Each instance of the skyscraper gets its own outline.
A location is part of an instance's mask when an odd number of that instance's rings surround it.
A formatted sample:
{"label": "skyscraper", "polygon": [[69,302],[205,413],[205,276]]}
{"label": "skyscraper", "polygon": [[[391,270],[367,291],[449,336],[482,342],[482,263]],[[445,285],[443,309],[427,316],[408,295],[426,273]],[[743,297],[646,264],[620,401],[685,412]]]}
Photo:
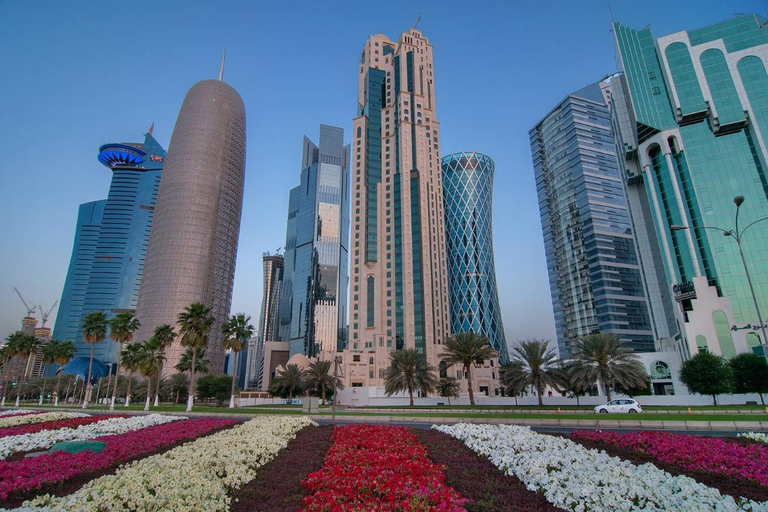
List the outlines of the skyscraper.
{"label": "skyscraper", "polygon": [[567,96],[529,132],[539,203],[560,357],[568,358],[571,354],[571,345],[577,338],[598,332],[619,335],[634,351],[649,352],[655,349],[655,339],[622,182],[615,153],[609,106],[610,85],[605,81],[587,86]]}
{"label": "skyscraper", "polygon": [[[81,204],[79,213],[73,252],[54,329],[54,339],[75,341],[80,356],[89,356],[90,346],[82,341],[81,321],[84,315],[101,309],[109,316],[123,312],[134,311],[136,307],[156,200],[166,153],[154,138],[151,126],[142,143],[113,143],[100,146],[98,160],[112,171],[112,178],[107,200]],[[116,361],[119,345],[108,339],[95,345],[94,356],[105,363]]]}
{"label": "skyscraper", "polygon": [[[417,30],[412,28],[395,43],[382,34],[370,36],[360,56],[359,73],[358,112],[353,121],[353,155],[352,224],[350,350],[414,348],[424,355],[430,364],[436,365],[438,349],[450,332],[443,204],[439,146],[439,126],[435,111],[435,93],[432,44]],[[367,378],[351,385],[382,385],[381,370],[388,364],[385,353],[376,356]]]}
{"label": "skyscraper", "polygon": [[[136,315],[142,324],[134,339],[139,340],[149,339],[156,327],[166,323],[176,327],[178,315],[193,302],[200,302],[210,308],[215,322],[210,332],[206,357],[211,361],[211,372],[223,372],[224,354],[221,326],[229,317],[242,205],[245,168],[245,112],[242,100],[234,88],[219,80],[204,80],[194,85],[186,95],[175,126],[159,191],[146,259],[144,275],[140,288]],[[178,340],[166,350],[166,368],[174,368],[184,350]]]}
{"label": "skyscraper", "polygon": [[499,353],[499,358],[502,363],[509,360],[509,356],[498,297],[494,261],[492,223],[492,203],[494,172],[495,168],[493,160],[486,155],[473,152],[464,152],[443,156],[442,161],[447,260],[451,327],[451,333],[473,332],[487,336],[491,344]]}
{"label": "skyscraper", "polygon": [[263,348],[265,342],[278,340],[279,328],[279,311],[280,297],[283,280],[284,257],[278,254],[272,255],[266,252],[263,256],[263,287],[262,300],[258,325],[258,329],[250,341],[247,356],[247,369],[245,383],[247,389],[261,389],[264,377],[263,370],[264,357]]}
{"label": "skyscraper", "polygon": [[739,209],[739,230],[749,226],[741,243],[763,319],[768,316],[768,222],[758,222],[768,212],[768,180],[765,169],[768,158],[768,76],[764,62],[768,39],[766,20],[756,15],[739,15],[731,19],[693,31],[679,32],[654,40],[651,29],[636,30],[615,22],[613,26],[620,75],[612,81],[617,142],[633,218],[636,228],[643,267],[665,296],[670,334],[684,359],[704,350],[727,357],[751,349],[758,352],[762,330],[737,243],[728,233],[736,227],[734,198],[741,195],[746,199]]}
{"label": "skyscraper", "polygon": [[301,178],[301,184],[290,191],[284,262],[283,288],[280,307],[280,331],[282,340],[290,342],[290,356],[300,353],[314,358],[322,353],[332,354],[345,348],[344,330],[347,316],[349,206],[349,145],[343,146],[343,129],[321,124],[319,147],[304,136]]}

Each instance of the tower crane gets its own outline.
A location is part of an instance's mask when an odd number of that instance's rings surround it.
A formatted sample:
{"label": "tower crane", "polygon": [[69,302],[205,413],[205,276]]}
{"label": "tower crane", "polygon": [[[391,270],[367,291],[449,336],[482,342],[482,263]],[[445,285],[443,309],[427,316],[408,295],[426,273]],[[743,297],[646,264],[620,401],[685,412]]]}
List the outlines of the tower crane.
{"label": "tower crane", "polygon": [[58,303],[58,300],[54,302],[54,303],[51,307],[47,312],[44,312],[42,306],[38,306],[42,316],[42,327],[45,327],[46,325],[47,320],[50,314],[54,308]]}
{"label": "tower crane", "polygon": [[38,306],[34,305],[30,306],[23,297],[19,291],[16,287],[13,287],[13,289],[19,297],[22,302],[27,309],[27,315],[28,317],[32,317]]}

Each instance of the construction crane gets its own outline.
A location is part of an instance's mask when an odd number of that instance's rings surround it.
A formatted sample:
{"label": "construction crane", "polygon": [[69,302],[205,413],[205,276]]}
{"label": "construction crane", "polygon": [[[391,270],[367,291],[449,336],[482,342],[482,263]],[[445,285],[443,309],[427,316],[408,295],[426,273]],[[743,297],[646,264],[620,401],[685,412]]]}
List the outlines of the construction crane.
{"label": "construction crane", "polygon": [[45,327],[46,325],[47,320],[54,307],[58,304],[58,300],[54,302],[54,303],[51,307],[47,312],[44,312],[42,306],[38,306],[42,316],[42,326],[40,327]]}
{"label": "construction crane", "polygon": [[30,306],[23,297],[19,291],[16,287],[13,287],[13,289],[19,297],[22,302],[27,309],[27,315],[28,317],[32,317],[38,306],[34,305]]}

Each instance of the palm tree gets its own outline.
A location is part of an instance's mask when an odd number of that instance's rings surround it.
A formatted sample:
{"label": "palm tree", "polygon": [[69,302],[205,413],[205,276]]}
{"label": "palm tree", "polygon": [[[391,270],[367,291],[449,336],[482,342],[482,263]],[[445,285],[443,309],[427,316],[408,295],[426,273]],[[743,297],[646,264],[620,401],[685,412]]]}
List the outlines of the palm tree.
{"label": "palm tree", "polygon": [[59,340],[51,339],[43,346],[42,353],[42,363],[44,367],[43,372],[43,383],[42,388],[43,396],[45,393],[45,388],[47,387],[48,371],[52,363],[56,362],[57,353],[60,347],[61,342]]}
{"label": "palm tree", "polygon": [[501,365],[499,372],[500,383],[504,386],[506,395],[514,396],[516,404],[518,406],[518,397],[527,386],[524,362],[518,359],[514,359]]}
{"label": "palm tree", "polygon": [[408,391],[410,398],[410,406],[414,406],[413,395],[414,390],[418,390],[425,394],[433,392],[437,386],[438,380],[434,373],[436,369],[427,363],[423,355],[415,349],[404,349],[395,351],[390,354],[390,366],[385,372],[385,392],[387,396],[404,391]]}
{"label": "palm tree", "polygon": [[289,364],[283,369],[279,370],[273,382],[273,388],[282,394],[287,392],[289,400],[292,401],[295,392],[300,393],[305,389],[306,370],[295,364]]}
{"label": "palm tree", "polygon": [[206,351],[205,347],[198,347],[194,349],[194,355],[192,347],[188,347],[185,352],[181,354],[179,361],[174,368],[180,372],[190,372],[193,359],[195,362],[195,373],[208,373],[208,368],[210,363],[209,359],[205,359]]}
{"label": "palm tree", "polygon": [[460,386],[457,379],[452,377],[446,377],[440,379],[437,386],[437,392],[439,396],[443,397],[448,399],[448,404],[450,408],[451,403],[450,401],[452,397],[457,398],[459,397]]}
{"label": "palm tree", "polygon": [[[166,348],[173,344],[176,337],[176,334],[172,326],[168,324],[164,324],[157,327],[154,332],[152,338],[156,339],[159,344],[160,349],[160,353],[164,356]],[[158,375],[155,394],[154,406],[158,408],[159,402],[159,398],[160,385],[165,358],[163,358]]]}
{"label": "palm tree", "polygon": [[132,343],[127,345],[121,354],[121,366],[129,372],[125,406],[128,407],[130,403],[132,382],[134,372],[139,369],[141,358],[141,344],[137,343]]}
{"label": "palm tree", "polygon": [[[210,314],[211,309],[199,302],[195,302],[186,308],[178,317],[179,331],[181,335],[181,345],[185,347],[190,347],[194,349],[205,347],[208,341],[208,337],[215,320]],[[191,411],[194,402],[195,382],[194,378],[196,365],[195,362],[197,352],[195,349],[192,353],[192,360],[190,366],[190,376],[189,395],[187,405],[187,412]]]}
{"label": "palm tree", "polygon": [[56,395],[54,406],[58,406],[60,389],[60,382],[63,371],[63,367],[75,356],[77,350],[74,343],[70,341],[63,341],[58,344],[56,351],[54,362],[60,366],[59,370],[57,372]]}
{"label": "palm tree", "polygon": [[109,410],[114,411],[115,402],[117,393],[118,379],[119,370],[121,366],[120,360],[123,349],[124,343],[130,343],[133,339],[134,332],[141,326],[139,320],[135,318],[134,314],[129,312],[118,313],[109,323],[110,331],[110,338],[120,344],[118,354],[114,386],[111,400]]}
{"label": "palm tree", "polygon": [[4,407],[6,399],[8,387],[7,384],[13,365],[12,363],[14,358],[20,355],[20,347],[22,340],[25,335],[22,332],[18,331],[7,336],[5,340],[6,342],[3,348],[3,354],[5,361],[3,367],[3,396],[0,405]]}
{"label": "palm tree", "polygon": [[471,405],[475,406],[474,394],[472,382],[471,368],[473,363],[481,364],[486,360],[498,357],[498,353],[492,348],[487,337],[473,332],[464,332],[453,335],[446,340],[444,347],[444,352],[438,355],[448,366],[455,364],[461,364],[467,374],[469,395]]}
{"label": "palm tree", "polygon": [[222,332],[224,335],[223,347],[227,350],[232,350],[234,357],[231,396],[229,408],[235,408],[235,385],[238,374],[238,354],[246,345],[249,339],[253,336],[254,328],[249,322],[251,318],[243,313],[239,313],[236,315],[231,316],[229,320],[222,325]]}
{"label": "palm tree", "polygon": [[188,377],[183,373],[176,373],[171,376],[170,380],[171,386],[171,392],[175,394],[175,398],[174,403],[178,403],[179,397],[182,391],[188,389]]}
{"label": "palm tree", "polygon": [[326,397],[326,393],[328,389],[344,389],[344,385],[340,378],[336,377],[332,374],[333,361],[319,360],[310,364],[306,373],[306,385],[308,390],[315,392],[320,391],[323,403],[325,403]]}
{"label": "palm tree", "polygon": [[158,375],[158,381],[160,371],[166,358],[161,349],[161,342],[155,338],[149,338],[151,339],[141,344],[138,359],[139,372],[147,379],[147,393],[144,410],[148,411],[150,406],[151,388],[151,379],[153,375]]}
{"label": "palm tree", "polygon": [[643,388],[647,386],[645,377],[646,373],[639,357],[628,348],[618,335],[598,333],[576,340],[572,347],[573,358],[580,364],[574,372],[574,377],[584,385],[592,386],[599,380],[605,391],[607,400],[611,401],[611,388],[618,383],[625,388],[636,387]]}
{"label": "palm tree", "polygon": [[[534,340],[520,341],[518,346],[514,348],[513,359],[519,362],[515,364],[521,365],[515,378],[509,377],[513,390],[520,386],[532,385],[537,392],[539,406],[543,405],[542,397],[544,388],[548,385],[558,389],[560,385],[562,377],[557,367],[557,355],[554,349],[551,349],[549,340]],[[513,367],[508,370],[514,375]]]}
{"label": "palm tree", "polygon": [[561,364],[559,369],[562,377],[562,391],[570,394],[577,399],[577,406],[580,406],[580,396],[587,394],[592,387],[593,383],[587,383],[582,381],[579,377],[581,362],[574,360]]}
{"label": "palm tree", "polygon": [[22,385],[25,382],[27,374],[27,369],[31,356],[37,352],[41,345],[40,341],[32,335],[24,334],[19,339],[18,354],[25,357],[25,362],[23,366],[21,381]]}
{"label": "palm tree", "polygon": [[108,320],[104,312],[101,310],[95,311],[88,314],[83,318],[81,326],[83,330],[83,341],[91,345],[89,364],[85,396],[82,406],[83,410],[87,407],[91,397],[92,387],[91,379],[92,377],[92,368],[94,356],[95,344],[101,342],[106,336]]}

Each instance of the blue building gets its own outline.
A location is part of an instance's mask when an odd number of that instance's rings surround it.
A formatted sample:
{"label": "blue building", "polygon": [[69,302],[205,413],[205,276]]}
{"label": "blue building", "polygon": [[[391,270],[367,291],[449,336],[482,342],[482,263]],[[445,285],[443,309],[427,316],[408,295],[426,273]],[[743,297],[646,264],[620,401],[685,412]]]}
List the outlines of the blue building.
{"label": "blue building", "polygon": [[[156,199],[166,152],[153,137],[151,127],[142,143],[114,143],[101,146],[98,156],[99,161],[112,171],[112,179],[107,199],[84,204],[80,206],[72,256],[53,333],[54,339],[74,341],[78,349],[78,355],[89,356],[90,346],[82,342],[82,330],[80,326],[83,316],[93,311],[102,310],[110,317],[118,313],[135,311]],[[116,361],[119,345],[108,339],[95,345],[95,357],[105,363]]]}
{"label": "blue building", "polygon": [[510,360],[501,315],[496,282],[492,232],[492,197],[495,166],[493,160],[486,155],[473,152],[461,152],[442,157],[442,172],[445,218],[447,263],[451,329],[451,333],[473,332],[487,336],[492,346],[498,351],[501,363]]}
{"label": "blue building", "polygon": [[567,96],[529,132],[560,357],[570,358],[572,342],[581,337],[597,332],[618,335],[636,352],[650,352],[655,350],[655,337],[621,175],[617,164],[609,105],[610,85],[605,81],[589,85]]}

